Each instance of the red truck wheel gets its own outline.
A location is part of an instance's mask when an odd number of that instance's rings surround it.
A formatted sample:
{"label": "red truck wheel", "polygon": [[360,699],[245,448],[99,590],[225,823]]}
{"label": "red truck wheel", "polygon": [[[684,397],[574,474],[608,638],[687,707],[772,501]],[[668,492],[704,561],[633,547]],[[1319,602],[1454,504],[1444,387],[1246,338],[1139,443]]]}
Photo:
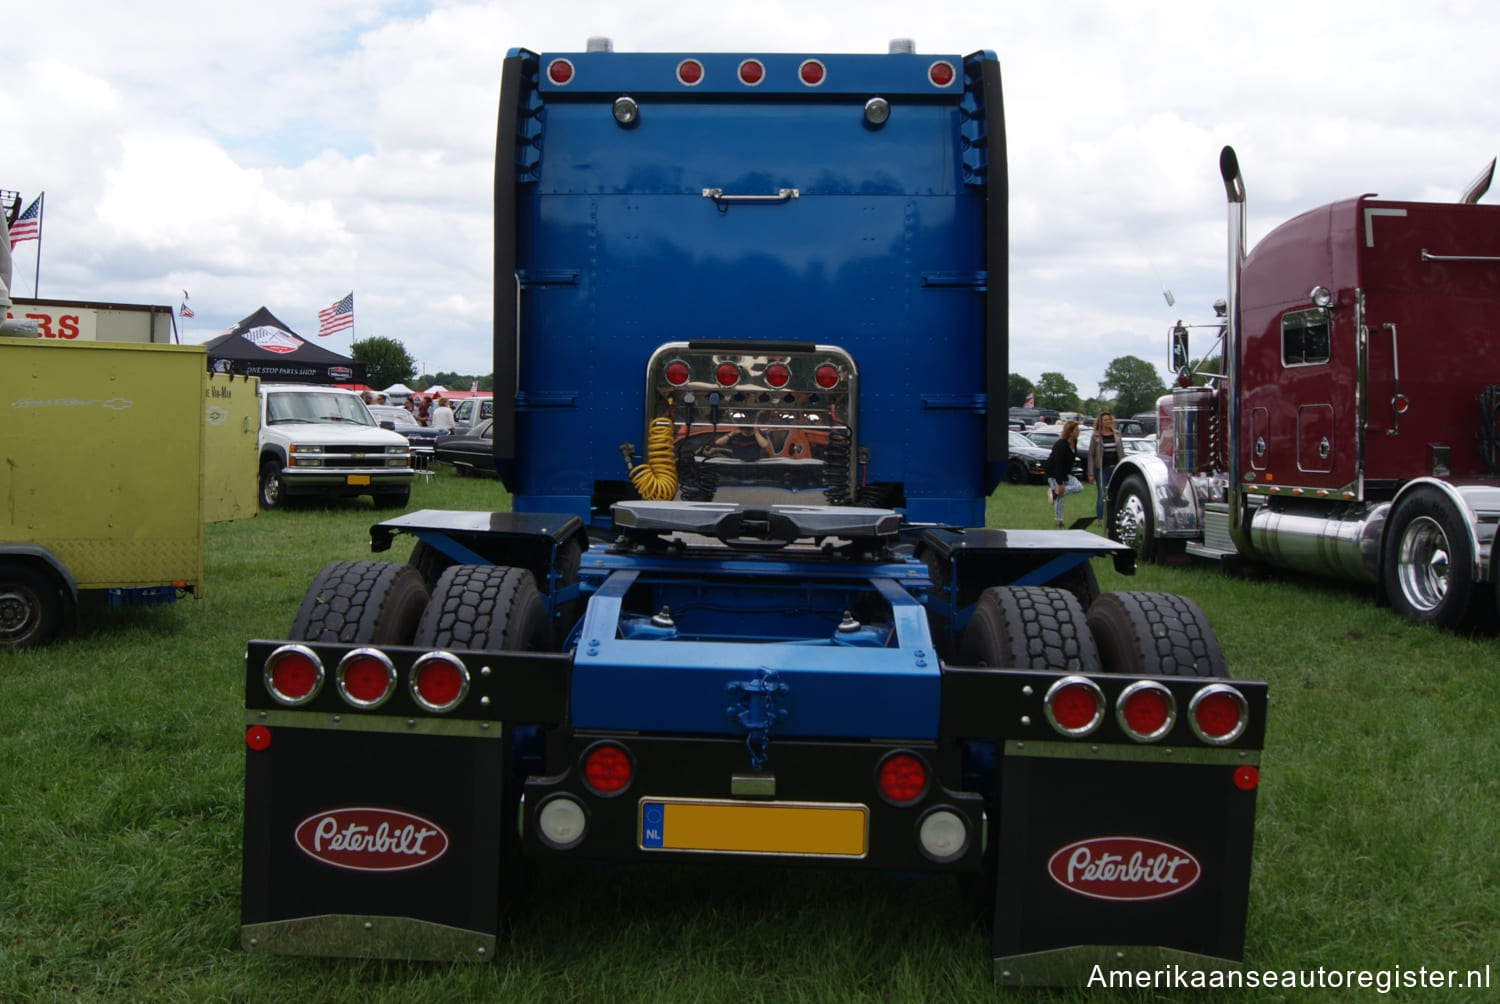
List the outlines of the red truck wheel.
{"label": "red truck wheel", "polygon": [[1473,557],[1468,547],[1469,535],[1464,517],[1450,499],[1435,489],[1420,488],[1397,503],[1391,514],[1382,563],[1383,585],[1391,607],[1409,621],[1432,624],[1449,630],[1466,630],[1478,627],[1494,612],[1481,598],[1479,588],[1473,577]]}

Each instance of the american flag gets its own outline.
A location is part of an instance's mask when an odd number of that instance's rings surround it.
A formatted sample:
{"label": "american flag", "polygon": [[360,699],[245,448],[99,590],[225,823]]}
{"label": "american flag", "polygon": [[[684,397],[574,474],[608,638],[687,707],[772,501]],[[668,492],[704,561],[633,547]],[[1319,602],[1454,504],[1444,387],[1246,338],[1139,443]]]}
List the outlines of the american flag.
{"label": "american flag", "polygon": [[348,295],[318,313],[319,328],[316,334],[320,337],[325,337],[338,331],[351,327],[353,323],[353,295],[352,290]]}
{"label": "american flag", "polygon": [[184,301],[179,308],[179,316],[183,318],[193,318],[196,314],[189,305]]}
{"label": "american flag", "polygon": [[13,250],[17,244],[26,240],[39,240],[42,195],[37,197],[20,215],[9,229],[10,246]]}

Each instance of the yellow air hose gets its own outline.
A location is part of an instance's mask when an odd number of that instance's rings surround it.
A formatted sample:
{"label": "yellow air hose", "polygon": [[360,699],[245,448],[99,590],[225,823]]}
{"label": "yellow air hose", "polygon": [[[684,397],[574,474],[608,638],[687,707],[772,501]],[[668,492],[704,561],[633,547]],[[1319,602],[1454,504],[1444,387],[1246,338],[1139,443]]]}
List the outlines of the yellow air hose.
{"label": "yellow air hose", "polygon": [[629,478],[642,499],[654,501],[666,501],[674,498],[678,485],[672,453],[674,425],[670,418],[661,417],[652,421],[648,429],[644,451],[644,463],[630,469]]}

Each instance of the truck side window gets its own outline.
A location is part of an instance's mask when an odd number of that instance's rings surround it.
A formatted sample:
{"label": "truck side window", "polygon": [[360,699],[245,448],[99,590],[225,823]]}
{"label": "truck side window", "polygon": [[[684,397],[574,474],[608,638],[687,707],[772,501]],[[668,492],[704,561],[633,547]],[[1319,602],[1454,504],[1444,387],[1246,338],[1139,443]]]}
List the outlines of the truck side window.
{"label": "truck side window", "polygon": [[1328,317],[1325,310],[1318,308],[1287,313],[1282,320],[1282,350],[1284,366],[1296,366],[1326,363],[1330,356],[1330,338]]}

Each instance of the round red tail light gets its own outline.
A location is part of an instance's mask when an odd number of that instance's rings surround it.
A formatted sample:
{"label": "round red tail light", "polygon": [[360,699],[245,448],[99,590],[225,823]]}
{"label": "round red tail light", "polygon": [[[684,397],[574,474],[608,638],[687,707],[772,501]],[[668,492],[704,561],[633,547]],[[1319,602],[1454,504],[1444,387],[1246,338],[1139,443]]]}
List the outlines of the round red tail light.
{"label": "round red tail light", "polygon": [[1176,712],[1175,699],[1171,691],[1161,684],[1151,681],[1140,681],[1125,688],[1117,701],[1117,719],[1121,727],[1132,739],[1142,742],[1150,742],[1160,739],[1169,733],[1175,723]]}
{"label": "round red tail light", "polygon": [[273,698],[284,705],[296,707],[307,703],[316,697],[323,686],[325,675],[322,663],[312,651],[301,645],[285,645],[275,650],[267,660],[263,672],[266,688]]}
{"label": "round red tail light", "polygon": [[428,653],[417,660],[412,667],[409,680],[410,693],[417,704],[427,710],[437,713],[445,713],[460,705],[468,695],[470,684],[470,676],[464,664],[456,657],[447,653]]}
{"label": "round red tail light", "polygon": [[384,654],[374,649],[362,648],[350,652],[340,661],[337,671],[338,688],[345,701],[355,707],[370,709],[378,707],[386,701],[395,690],[396,670]]}
{"label": "round red tail light", "polygon": [[758,85],[764,78],[764,67],[762,63],[753,59],[747,59],[742,62],[738,69],[738,75],[741,82],[750,86]]}
{"label": "round red tail light", "polygon": [[914,802],[926,792],[928,781],[928,770],[922,759],[911,753],[897,752],[889,755],[881,761],[877,774],[877,785],[883,798],[896,805],[904,805]]}
{"label": "round red tail light", "polygon": [[937,61],[930,67],[928,73],[930,82],[939,87],[947,87],[955,78],[955,72],[953,66],[945,61]]}
{"label": "round red tail light", "polygon": [[629,754],[623,747],[613,743],[601,742],[589,748],[583,756],[582,767],[585,784],[595,793],[601,795],[614,795],[624,790],[629,784],[633,775],[633,763]]}
{"label": "round red tail light", "polygon": [[1213,684],[1202,689],[1193,697],[1189,707],[1189,719],[1194,732],[1203,741],[1213,745],[1226,745],[1238,739],[1248,725],[1248,704],[1238,690],[1226,684]]}
{"label": "round red tail light", "polygon": [[725,362],[719,364],[715,374],[717,382],[721,385],[726,387],[735,385],[739,380],[739,367],[733,363]]}
{"label": "round red tail light", "polygon": [[1045,713],[1048,720],[1058,732],[1071,737],[1083,737],[1094,731],[1103,719],[1105,708],[1105,699],[1099,687],[1086,677],[1068,676],[1058,680],[1049,688],[1044,700]]}
{"label": "round red tail light", "polygon": [[826,69],[820,61],[810,59],[803,62],[800,66],[798,72],[799,79],[807,86],[816,86],[822,83],[826,77]]}
{"label": "round red tail light", "polygon": [[765,379],[768,385],[774,388],[783,388],[789,383],[791,374],[789,369],[785,364],[773,363],[768,366],[765,371]]}
{"label": "round red tail light", "polygon": [[690,86],[698,84],[703,79],[704,71],[702,64],[693,59],[685,59],[678,65],[677,76],[680,82]]}
{"label": "round red tail light", "polygon": [[664,376],[668,383],[674,386],[680,386],[687,382],[691,375],[690,369],[686,363],[680,360],[674,360],[665,365]]}
{"label": "round red tail light", "polygon": [[826,390],[834,387],[838,384],[840,377],[838,368],[834,365],[825,363],[817,367],[814,374],[814,380],[819,387]]}
{"label": "round red tail light", "polygon": [[574,75],[574,68],[570,61],[565,59],[555,59],[549,64],[547,72],[548,77],[554,84],[563,85],[569,83]]}

